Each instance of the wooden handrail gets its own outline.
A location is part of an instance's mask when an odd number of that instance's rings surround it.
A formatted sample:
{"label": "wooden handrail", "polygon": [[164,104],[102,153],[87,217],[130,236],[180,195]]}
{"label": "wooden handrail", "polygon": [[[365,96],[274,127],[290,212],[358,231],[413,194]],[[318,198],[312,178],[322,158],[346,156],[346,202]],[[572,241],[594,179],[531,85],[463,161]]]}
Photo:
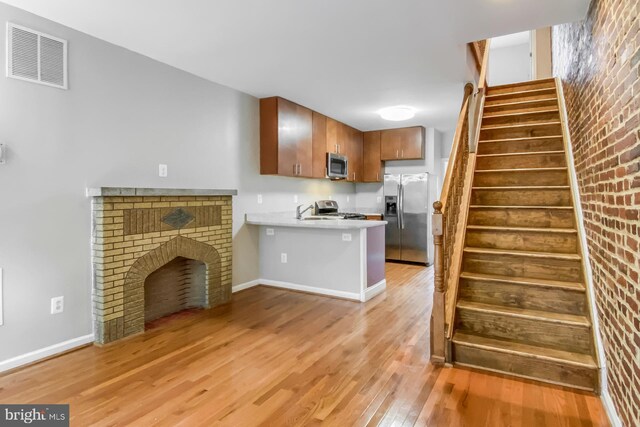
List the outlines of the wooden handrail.
{"label": "wooden handrail", "polygon": [[462,107],[457,124],[440,200],[434,203],[434,212],[432,218],[432,232],[434,236],[435,255],[434,260],[434,292],[431,322],[431,363],[444,363],[452,358],[446,341],[451,339],[455,317],[455,300],[457,296],[458,281],[461,268],[468,209],[470,202],[472,181],[475,168],[475,149],[478,140],[485,93],[489,51],[489,40],[476,44],[474,54],[482,53],[480,64],[480,78],[477,91],[473,93],[472,87],[466,86]]}

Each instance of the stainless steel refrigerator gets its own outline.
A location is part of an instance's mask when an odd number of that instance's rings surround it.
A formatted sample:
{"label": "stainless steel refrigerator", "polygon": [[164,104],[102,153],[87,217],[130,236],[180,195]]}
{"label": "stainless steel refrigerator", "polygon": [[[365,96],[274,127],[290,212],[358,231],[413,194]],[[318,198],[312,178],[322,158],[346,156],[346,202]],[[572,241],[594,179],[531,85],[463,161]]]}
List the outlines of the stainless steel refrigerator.
{"label": "stainless steel refrigerator", "polygon": [[390,260],[398,260],[428,264],[429,256],[428,252],[429,232],[428,228],[429,218],[429,174],[425,173],[418,174],[384,174],[385,219],[388,222],[386,226],[386,258]]}

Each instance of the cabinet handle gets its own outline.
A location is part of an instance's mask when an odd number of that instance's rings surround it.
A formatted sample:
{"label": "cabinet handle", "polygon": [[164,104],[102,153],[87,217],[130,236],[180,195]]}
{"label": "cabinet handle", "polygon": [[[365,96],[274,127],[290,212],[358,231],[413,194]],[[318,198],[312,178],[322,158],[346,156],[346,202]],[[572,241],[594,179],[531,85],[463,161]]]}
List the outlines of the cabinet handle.
{"label": "cabinet handle", "polygon": [[293,164],[293,175],[296,175],[297,173],[297,164]]}
{"label": "cabinet handle", "polygon": [[396,153],[396,158],[399,158],[399,151],[397,148]]}
{"label": "cabinet handle", "polygon": [[379,181],[379,172],[377,172],[376,175],[376,181]]}
{"label": "cabinet handle", "polygon": [[338,145],[336,144],[334,144],[334,149],[337,154],[338,152]]}
{"label": "cabinet handle", "polygon": [[301,175],[302,171],[302,167],[301,164],[298,164],[298,175]]}
{"label": "cabinet handle", "polygon": [[401,153],[401,158],[404,158],[404,153],[403,155],[404,151],[402,148]]}

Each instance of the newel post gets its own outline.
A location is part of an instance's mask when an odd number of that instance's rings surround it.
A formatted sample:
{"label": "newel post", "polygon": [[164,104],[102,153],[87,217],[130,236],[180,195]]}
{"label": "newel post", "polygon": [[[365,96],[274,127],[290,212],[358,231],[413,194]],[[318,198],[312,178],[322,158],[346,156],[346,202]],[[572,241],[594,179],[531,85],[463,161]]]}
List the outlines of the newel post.
{"label": "newel post", "polygon": [[435,248],[434,259],[434,292],[430,331],[431,355],[431,362],[435,364],[445,364],[445,349],[446,345],[445,332],[445,293],[443,247],[443,223],[442,204],[439,200],[433,203],[434,212],[432,218],[432,233],[434,237],[434,244]]}

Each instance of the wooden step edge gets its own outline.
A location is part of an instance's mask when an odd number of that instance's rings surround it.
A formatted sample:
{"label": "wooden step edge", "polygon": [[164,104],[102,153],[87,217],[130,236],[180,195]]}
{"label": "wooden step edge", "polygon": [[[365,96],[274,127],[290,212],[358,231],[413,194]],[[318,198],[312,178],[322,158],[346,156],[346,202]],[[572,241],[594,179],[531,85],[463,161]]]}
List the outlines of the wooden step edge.
{"label": "wooden step edge", "polygon": [[523,168],[501,169],[479,169],[474,172],[479,173],[499,173],[506,172],[513,173],[518,172],[516,173],[537,172],[564,171],[566,171],[569,169],[566,167],[550,167],[546,168]]}
{"label": "wooden step edge", "polygon": [[583,258],[578,254],[572,254],[548,252],[526,251],[511,249],[497,249],[467,246],[462,250],[466,253],[486,254],[490,255],[511,256],[527,257],[532,258],[561,260],[568,261],[579,261]]}
{"label": "wooden step edge", "polygon": [[459,345],[503,353],[508,354],[512,354],[561,364],[565,364],[588,369],[598,369],[597,365],[590,355],[542,347],[526,344],[518,343],[492,338],[484,337],[472,334],[456,331],[452,339],[453,342]]}
{"label": "wooden step edge", "polygon": [[506,186],[484,187],[472,187],[472,190],[478,190],[482,191],[491,190],[551,190],[566,190],[570,189],[570,186],[565,186]]}
{"label": "wooden step edge", "polygon": [[465,363],[454,361],[452,365],[459,367],[494,373],[496,374],[508,376],[545,383],[548,384],[580,390],[593,393],[596,391],[596,386],[592,387],[586,387],[572,384],[568,382],[555,381],[542,377],[537,377],[496,369]]}
{"label": "wooden step edge", "polygon": [[549,113],[559,113],[559,109],[558,108],[554,108],[552,109],[545,110],[527,111],[519,112],[504,114],[498,114],[487,116],[483,116],[483,118],[491,118],[514,117],[527,115],[531,115]]}
{"label": "wooden step edge", "polygon": [[558,125],[562,123],[558,120],[559,121],[552,121],[537,123],[522,123],[507,125],[502,125],[482,126],[480,130],[495,130],[506,129],[525,128],[541,126]]}
{"label": "wooden step edge", "polygon": [[[523,100],[511,102],[499,103],[484,106],[484,110],[500,107],[512,107],[512,106],[516,108],[520,106],[524,106],[526,104],[530,104],[543,103],[551,101],[558,101],[557,97],[552,96],[548,98],[536,99]],[[534,108],[536,107],[531,107]]]}
{"label": "wooden step edge", "polygon": [[556,289],[586,293],[586,288],[582,283],[576,282],[569,282],[521,277],[516,277],[467,272],[463,272],[459,275],[461,279],[489,282],[497,282],[501,283],[519,285],[539,287],[550,289]]}
{"label": "wooden step edge", "polygon": [[512,83],[505,84],[493,86],[488,86],[487,89],[489,91],[497,89],[505,89],[513,87],[524,86],[538,84],[551,83],[555,83],[555,78],[551,77],[551,78],[536,79],[528,81]]}
{"label": "wooden step edge", "polygon": [[552,233],[571,234],[576,234],[578,230],[567,228],[549,228],[527,227],[499,226],[473,225],[468,225],[466,229],[481,230],[493,231],[500,232],[535,232],[546,233],[548,232]]}
{"label": "wooden step edge", "polygon": [[502,206],[498,205],[470,205],[470,209],[540,209],[563,210],[573,210],[573,206],[533,206],[511,205],[506,205]]}
{"label": "wooden step edge", "polygon": [[533,141],[547,139],[561,139],[564,137],[561,135],[551,135],[549,136],[529,137],[507,138],[502,139],[484,140],[479,140],[478,143],[492,143],[513,142],[518,142]]}
{"label": "wooden step edge", "polygon": [[511,317],[561,325],[589,328],[591,325],[588,319],[584,316],[573,315],[553,312],[518,308],[499,305],[487,304],[474,302],[463,300],[458,300],[455,308],[459,309]]}
{"label": "wooden step edge", "polygon": [[530,95],[543,94],[551,91],[555,93],[557,88],[554,86],[554,87],[534,89],[519,91],[510,92],[506,93],[494,94],[493,95],[488,93],[485,97],[487,100],[491,100],[491,98],[497,98],[503,96],[512,97],[525,96]]}
{"label": "wooden step edge", "polygon": [[531,151],[523,152],[505,153],[483,154],[477,154],[475,158],[482,157],[490,158],[495,157],[507,157],[520,156],[543,155],[564,155],[564,150],[553,150],[551,151],[545,151],[529,152]]}

